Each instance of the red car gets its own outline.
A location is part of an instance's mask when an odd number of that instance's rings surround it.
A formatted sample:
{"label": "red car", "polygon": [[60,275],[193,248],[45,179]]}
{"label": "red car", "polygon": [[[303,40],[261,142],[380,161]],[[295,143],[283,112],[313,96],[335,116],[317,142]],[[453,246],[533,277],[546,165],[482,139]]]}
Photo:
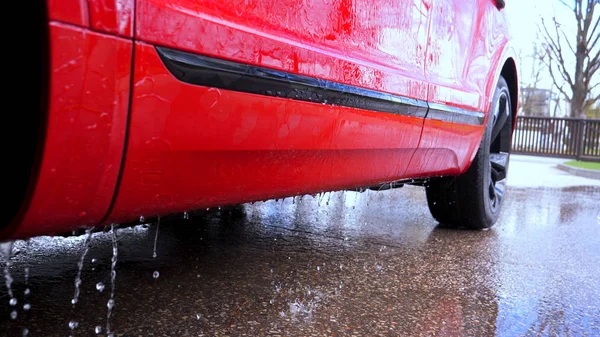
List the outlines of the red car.
{"label": "red car", "polygon": [[0,225],[0,240],[71,231],[76,228],[134,221],[138,219],[223,205],[327,191],[413,183],[425,185],[429,209],[439,222],[453,227],[484,228],[494,225],[502,204],[512,134],[517,110],[517,71],[502,0],[227,0],[48,0],[41,3],[39,43],[39,91],[42,101],[24,118],[18,131],[32,141],[12,150],[18,164],[8,168],[12,180],[5,195],[15,196],[5,206]]}

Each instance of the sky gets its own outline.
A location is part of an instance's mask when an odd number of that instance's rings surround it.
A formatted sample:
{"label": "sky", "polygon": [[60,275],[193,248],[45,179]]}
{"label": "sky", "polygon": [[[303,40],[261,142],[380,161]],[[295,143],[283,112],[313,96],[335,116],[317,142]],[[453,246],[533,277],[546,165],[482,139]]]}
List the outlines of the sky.
{"label": "sky", "polygon": [[[542,18],[547,22],[551,22],[553,16],[556,16],[558,22],[562,24],[567,32],[571,32],[570,35],[574,37],[576,33],[576,24],[573,11],[557,0],[507,0],[505,9],[511,26],[511,31],[515,47],[521,56],[519,68],[522,85],[526,85],[531,83],[532,73],[532,60],[530,56],[533,52],[533,47],[536,41],[541,42],[542,36],[537,34]],[[543,76],[537,87],[551,89],[552,85],[552,81],[549,76],[547,70],[542,71]],[[594,83],[600,81],[600,72],[595,75]],[[600,7],[596,7],[596,16],[600,15]],[[570,3],[575,1],[569,0],[564,1]],[[573,67],[574,69],[574,60],[572,60]]]}

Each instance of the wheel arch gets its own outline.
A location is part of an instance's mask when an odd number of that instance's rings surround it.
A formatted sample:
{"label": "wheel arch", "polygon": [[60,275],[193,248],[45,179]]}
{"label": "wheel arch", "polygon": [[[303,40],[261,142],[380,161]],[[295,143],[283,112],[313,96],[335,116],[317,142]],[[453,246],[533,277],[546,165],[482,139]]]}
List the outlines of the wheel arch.
{"label": "wheel arch", "polygon": [[506,81],[509,88],[511,102],[511,106],[513,113],[512,115],[513,131],[516,124],[516,119],[518,108],[518,89],[519,91],[518,82],[518,75],[515,60],[510,56],[504,63],[500,74]]}

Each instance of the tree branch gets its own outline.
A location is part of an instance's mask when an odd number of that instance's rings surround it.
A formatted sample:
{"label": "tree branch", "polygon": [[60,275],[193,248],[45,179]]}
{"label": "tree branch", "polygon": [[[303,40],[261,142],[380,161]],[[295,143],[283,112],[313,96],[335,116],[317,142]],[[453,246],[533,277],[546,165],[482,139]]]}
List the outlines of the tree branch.
{"label": "tree branch", "polygon": [[550,75],[555,86],[556,86],[560,93],[562,93],[566,100],[569,102],[571,101],[571,97],[565,92],[560,84],[555,77],[552,65],[552,60],[550,57],[548,63],[544,61],[543,61],[547,66],[549,70]]}
{"label": "tree branch", "polygon": [[556,41],[553,39],[553,35],[549,31],[543,19],[542,20],[542,25],[544,32],[544,38],[547,43],[549,49],[552,53],[547,55],[551,58],[553,54],[556,60],[560,67],[560,71],[562,76],[569,85],[573,86],[574,84],[569,72],[566,68],[565,62],[562,54],[562,50],[560,46],[560,35],[558,31],[558,24],[555,18],[553,18],[553,22],[555,23]]}
{"label": "tree branch", "polygon": [[592,98],[588,98],[585,102],[583,107],[583,111],[587,111],[587,109],[593,105],[598,101],[600,100],[600,94],[599,94]]}
{"label": "tree branch", "polygon": [[588,49],[589,50],[591,51],[594,47],[596,42],[597,42],[599,37],[600,37],[600,31],[598,35],[595,35],[594,35],[599,25],[600,21],[600,16],[595,22],[594,26],[592,28],[591,34],[588,36],[590,36],[590,40],[595,36],[597,36],[596,37],[593,42],[590,43]]}

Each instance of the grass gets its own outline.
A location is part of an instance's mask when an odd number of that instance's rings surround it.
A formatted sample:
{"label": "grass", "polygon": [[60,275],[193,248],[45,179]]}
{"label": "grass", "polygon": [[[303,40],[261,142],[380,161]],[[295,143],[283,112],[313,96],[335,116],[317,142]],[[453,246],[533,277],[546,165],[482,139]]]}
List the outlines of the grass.
{"label": "grass", "polygon": [[570,161],[563,164],[575,167],[592,170],[595,170],[600,171],[600,163],[592,162],[574,161]]}

